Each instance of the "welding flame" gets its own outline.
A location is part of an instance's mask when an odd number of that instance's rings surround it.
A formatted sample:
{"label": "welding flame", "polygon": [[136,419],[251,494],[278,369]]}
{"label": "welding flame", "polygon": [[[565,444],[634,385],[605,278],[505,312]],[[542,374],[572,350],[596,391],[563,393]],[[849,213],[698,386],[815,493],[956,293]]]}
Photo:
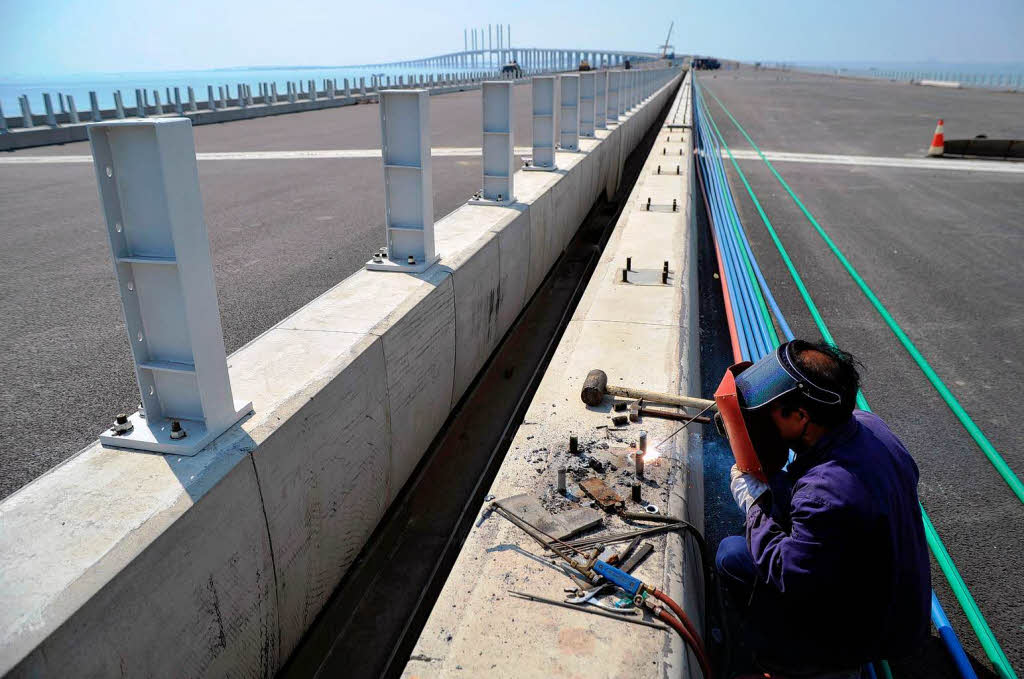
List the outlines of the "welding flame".
{"label": "welding flame", "polygon": [[661,451],[657,447],[653,447],[648,449],[644,455],[643,453],[643,459],[645,463],[650,463],[660,457]]}

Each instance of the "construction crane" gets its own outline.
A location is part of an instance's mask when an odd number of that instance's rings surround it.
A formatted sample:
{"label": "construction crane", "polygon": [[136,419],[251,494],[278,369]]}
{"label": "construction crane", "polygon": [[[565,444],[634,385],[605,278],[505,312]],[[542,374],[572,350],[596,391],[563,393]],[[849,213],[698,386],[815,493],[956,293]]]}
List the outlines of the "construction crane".
{"label": "construction crane", "polygon": [[671,36],[672,31],[674,27],[674,21],[672,21],[664,44],[658,46],[662,51],[660,56],[664,59],[668,54],[668,49],[674,49],[674,45],[669,44],[669,40]]}

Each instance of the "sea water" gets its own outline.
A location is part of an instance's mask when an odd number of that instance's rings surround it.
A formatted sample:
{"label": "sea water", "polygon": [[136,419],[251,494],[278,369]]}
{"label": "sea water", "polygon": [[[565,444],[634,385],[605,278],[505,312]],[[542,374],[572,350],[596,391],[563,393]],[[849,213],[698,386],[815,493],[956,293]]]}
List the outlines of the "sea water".
{"label": "sea water", "polygon": [[824,62],[805,62],[785,64],[791,69],[839,75],[907,80],[938,80],[959,82],[965,86],[972,86],[1003,89],[1020,89],[1024,83],[1024,62],[985,63],[920,61],[916,62],[854,61]]}

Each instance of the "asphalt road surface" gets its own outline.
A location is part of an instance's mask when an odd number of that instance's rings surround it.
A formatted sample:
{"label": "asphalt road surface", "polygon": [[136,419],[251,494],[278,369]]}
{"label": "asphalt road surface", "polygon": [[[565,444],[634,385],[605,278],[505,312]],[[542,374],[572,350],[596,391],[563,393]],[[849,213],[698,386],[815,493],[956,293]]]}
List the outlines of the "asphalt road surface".
{"label": "asphalt road surface", "polygon": [[[1024,448],[1018,426],[1024,417],[1020,388],[1024,380],[1024,275],[1024,174],[779,162],[774,165],[871,287],[1018,476],[1024,474]],[[1024,509],[763,162],[741,159],[742,167],[837,341],[863,362],[864,394],[904,441],[920,466],[922,502],[1017,673],[1024,671],[1024,597],[1020,569],[1024,559]],[[699,83],[716,94],[764,151],[923,158],[938,118],[944,118],[947,139],[985,134],[992,138],[1024,138],[1024,96],[975,90],[950,90],[883,82],[751,70],[699,75]],[[765,276],[797,336],[818,340],[818,332],[736,172],[726,160],[733,195]],[[938,568],[933,565],[932,583],[968,653],[985,665],[985,655]],[[750,151],[750,146],[710,95],[705,95],[711,112],[731,148]],[[900,664],[902,676],[936,676],[931,662]]]}
{"label": "asphalt road surface", "polygon": [[[11,157],[89,155],[87,142],[0,154],[0,412],[0,499],[93,442],[118,412],[135,410],[139,400],[91,163],[10,165],[1,162]],[[199,171],[227,351],[236,349],[358,269],[384,241],[382,172],[379,159],[312,159],[199,160]],[[196,152],[303,151],[380,148],[378,105],[370,104],[195,127]],[[431,96],[431,134],[433,147],[479,147],[481,143],[480,91]],[[433,157],[433,187],[436,219],[455,209],[480,188],[480,157]],[[530,146],[530,86],[515,87],[515,130],[518,146]]]}

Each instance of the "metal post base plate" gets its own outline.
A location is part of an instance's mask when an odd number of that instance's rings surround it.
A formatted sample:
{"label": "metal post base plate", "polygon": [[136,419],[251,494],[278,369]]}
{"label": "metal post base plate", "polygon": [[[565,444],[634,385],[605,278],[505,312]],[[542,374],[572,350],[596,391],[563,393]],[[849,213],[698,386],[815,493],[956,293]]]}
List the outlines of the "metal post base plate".
{"label": "metal post base plate", "polygon": [[[183,419],[178,420],[186,434],[185,438],[171,439],[171,418],[161,418],[151,421],[137,411],[128,417],[134,429],[123,434],[116,434],[109,428],[99,436],[100,443],[105,446],[175,455],[194,456],[226,430],[209,430],[203,421]],[[235,419],[232,425],[253,410],[251,402],[245,404],[235,401]]]}
{"label": "metal post base plate", "polygon": [[376,262],[372,260],[368,261],[365,266],[367,270],[374,271],[385,271],[411,273],[421,273],[435,264],[439,259],[441,255],[435,255],[432,259],[419,262],[411,265],[407,263],[385,259],[380,262]]}

